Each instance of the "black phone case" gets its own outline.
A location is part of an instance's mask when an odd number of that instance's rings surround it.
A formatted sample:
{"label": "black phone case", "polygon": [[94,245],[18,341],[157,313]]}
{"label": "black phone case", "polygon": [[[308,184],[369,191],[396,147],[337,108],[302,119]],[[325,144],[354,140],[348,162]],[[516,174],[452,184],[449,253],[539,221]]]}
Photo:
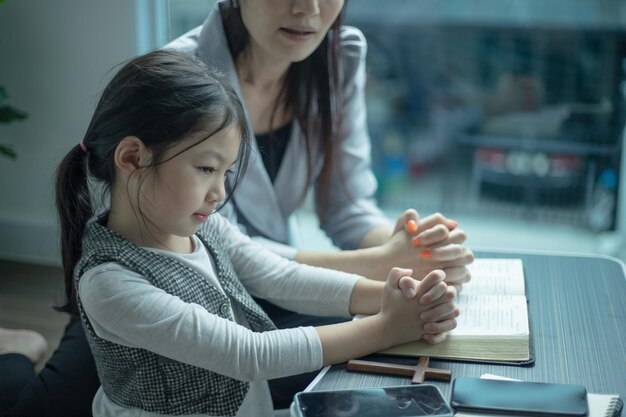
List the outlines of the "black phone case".
{"label": "black phone case", "polygon": [[585,387],[578,385],[496,380],[472,378],[456,378],[453,383],[451,399],[451,406],[459,411],[512,414],[527,416],[588,416],[587,392]]}
{"label": "black phone case", "polygon": [[453,411],[441,392],[436,386],[429,384],[421,384],[419,385],[410,385],[316,391],[302,392],[295,395],[291,410],[292,416],[302,417],[359,416],[374,416],[378,417],[391,415],[404,416],[424,416],[453,417]]}

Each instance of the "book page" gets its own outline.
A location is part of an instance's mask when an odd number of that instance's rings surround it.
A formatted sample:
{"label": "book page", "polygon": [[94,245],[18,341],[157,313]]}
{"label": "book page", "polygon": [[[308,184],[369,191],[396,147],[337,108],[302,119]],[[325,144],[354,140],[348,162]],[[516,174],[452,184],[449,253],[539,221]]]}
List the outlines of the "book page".
{"label": "book page", "polygon": [[525,295],[525,288],[523,267],[521,259],[477,259],[467,267],[471,274],[472,278],[470,282],[464,285],[461,295],[470,294],[489,294],[512,295]]}
{"label": "book page", "polygon": [[473,335],[525,335],[529,334],[527,305],[525,296],[496,295],[492,294],[479,295],[462,292],[457,299],[457,305],[462,314],[457,318],[457,328],[450,332],[450,335],[466,336]]}

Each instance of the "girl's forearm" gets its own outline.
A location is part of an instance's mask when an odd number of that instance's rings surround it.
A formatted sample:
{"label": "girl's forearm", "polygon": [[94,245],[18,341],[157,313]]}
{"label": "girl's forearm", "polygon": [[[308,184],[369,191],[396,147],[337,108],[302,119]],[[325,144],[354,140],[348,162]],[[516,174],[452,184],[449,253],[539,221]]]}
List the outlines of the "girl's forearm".
{"label": "girl's forearm", "polygon": [[325,366],[344,362],[351,359],[359,357],[389,348],[395,344],[385,336],[385,327],[384,322],[379,315],[373,315],[365,318],[337,324],[317,327],[315,328],[320,338],[323,354],[323,365]]}
{"label": "girl's forearm", "polygon": [[353,290],[350,297],[349,312],[354,315],[358,314],[371,315],[378,313],[380,311],[382,294],[384,286],[384,282],[375,281],[367,279],[360,279],[354,286]]}
{"label": "girl's forearm", "polygon": [[393,345],[392,341],[380,337],[385,334],[383,320],[380,314],[381,302],[384,283],[361,278],[355,285],[351,296],[349,309],[352,314],[363,314],[369,316],[357,320],[333,325],[316,327],[322,346],[324,366],[341,362],[381,350]]}

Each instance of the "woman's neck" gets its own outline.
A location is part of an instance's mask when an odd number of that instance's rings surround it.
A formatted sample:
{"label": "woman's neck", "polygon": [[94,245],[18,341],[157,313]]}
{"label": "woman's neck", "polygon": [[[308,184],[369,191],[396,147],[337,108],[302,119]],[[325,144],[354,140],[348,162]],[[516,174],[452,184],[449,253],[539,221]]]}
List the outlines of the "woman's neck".
{"label": "woman's neck", "polygon": [[247,109],[250,122],[255,133],[265,133],[276,127],[286,124],[293,117],[288,107],[281,96],[289,63],[279,63],[273,62],[261,54],[255,53],[255,49],[251,46],[239,55],[237,62],[237,71],[243,98]]}
{"label": "woman's neck", "polygon": [[238,75],[240,82],[253,86],[256,90],[273,91],[278,91],[282,85],[288,69],[291,63],[289,62],[278,62],[259,51],[260,48],[251,43],[237,58],[236,66]]}

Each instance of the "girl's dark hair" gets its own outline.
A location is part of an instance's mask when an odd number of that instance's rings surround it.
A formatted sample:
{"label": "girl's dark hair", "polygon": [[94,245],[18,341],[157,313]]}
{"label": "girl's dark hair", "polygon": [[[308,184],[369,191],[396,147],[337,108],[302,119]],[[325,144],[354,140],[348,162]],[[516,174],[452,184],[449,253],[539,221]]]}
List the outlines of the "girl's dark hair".
{"label": "girl's dark hair", "polygon": [[228,127],[238,127],[242,137],[234,185],[228,199],[245,173],[249,154],[249,134],[243,106],[233,89],[220,81],[219,76],[212,73],[197,59],[180,52],[157,50],[135,58],[124,65],[104,89],[82,142],[86,148],[86,153],[78,143],[64,158],[57,170],[56,203],[60,221],[62,258],[65,281],[66,303],[58,309],[76,313],[76,296],[73,273],[82,251],[82,238],[87,222],[94,214],[88,181],[89,176],[102,183],[108,192],[115,178],[114,154],[117,146],[124,137],[133,136],[139,138],[152,153],[151,167],[161,164],[165,153],[180,140],[202,130],[209,129],[207,135],[186,149],[167,159],[172,158]]}
{"label": "girl's dark hair", "polygon": [[[333,162],[334,154],[333,150],[342,121],[340,115],[342,97],[339,77],[341,50],[340,30],[347,2],[317,49],[305,59],[291,64],[286,75],[285,82],[274,106],[270,126],[281,100],[284,99],[288,109],[292,111],[295,118],[303,130],[307,147],[307,176],[310,183],[313,165],[311,149],[316,145],[324,156],[324,163],[318,180],[324,190],[330,185],[331,171],[336,166]],[[249,44],[249,34],[242,20],[240,7],[232,7],[231,2],[223,2],[221,10],[222,18],[230,51],[234,62]]]}

